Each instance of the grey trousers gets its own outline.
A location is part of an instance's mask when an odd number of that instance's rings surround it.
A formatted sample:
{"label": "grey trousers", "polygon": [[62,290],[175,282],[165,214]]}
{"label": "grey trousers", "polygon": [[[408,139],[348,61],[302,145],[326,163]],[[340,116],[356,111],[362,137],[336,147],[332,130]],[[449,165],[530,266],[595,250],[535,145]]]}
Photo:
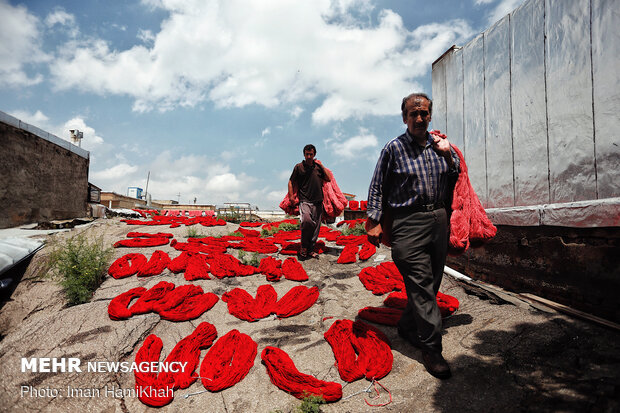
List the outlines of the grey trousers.
{"label": "grey trousers", "polygon": [[319,234],[323,209],[322,203],[300,202],[299,206],[300,216],[301,238],[301,246],[303,249],[307,249],[308,253],[313,252]]}
{"label": "grey trousers", "polygon": [[427,212],[408,212],[395,210],[392,231],[392,258],[404,279],[408,301],[406,308],[399,323],[400,328],[417,334],[424,349],[437,352],[442,352],[442,319],[436,300],[436,296],[441,283],[447,253],[448,239],[447,211],[443,208]]}

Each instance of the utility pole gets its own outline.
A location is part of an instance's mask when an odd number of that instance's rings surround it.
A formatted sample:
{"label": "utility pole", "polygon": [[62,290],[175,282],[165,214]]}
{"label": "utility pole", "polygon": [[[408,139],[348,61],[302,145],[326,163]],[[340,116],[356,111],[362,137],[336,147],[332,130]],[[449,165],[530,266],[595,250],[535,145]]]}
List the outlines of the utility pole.
{"label": "utility pole", "polygon": [[150,171],[148,171],[146,186],[145,193],[145,198],[146,200],[146,196],[148,193],[148,187],[150,176]]}

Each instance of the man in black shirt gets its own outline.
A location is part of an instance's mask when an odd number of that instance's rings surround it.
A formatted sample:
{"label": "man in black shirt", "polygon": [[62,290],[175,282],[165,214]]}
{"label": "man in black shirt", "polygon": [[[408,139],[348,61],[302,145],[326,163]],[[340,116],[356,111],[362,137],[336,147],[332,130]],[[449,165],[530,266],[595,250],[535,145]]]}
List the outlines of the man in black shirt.
{"label": "man in black shirt", "polygon": [[305,259],[309,257],[318,258],[318,254],[314,250],[315,244],[318,238],[323,209],[323,193],[322,186],[324,181],[331,181],[331,176],[319,160],[314,159],[316,154],[316,149],[314,145],[308,144],[303,148],[304,157],[304,161],[295,165],[288,184],[288,195],[292,205],[294,202],[295,192],[299,199],[299,208],[301,220],[301,247],[299,255],[299,259]]}

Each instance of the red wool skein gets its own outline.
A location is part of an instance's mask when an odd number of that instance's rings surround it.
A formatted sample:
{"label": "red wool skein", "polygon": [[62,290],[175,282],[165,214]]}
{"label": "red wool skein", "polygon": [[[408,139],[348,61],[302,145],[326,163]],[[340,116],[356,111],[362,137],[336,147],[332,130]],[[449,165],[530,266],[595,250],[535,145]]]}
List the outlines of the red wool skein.
{"label": "red wool skein", "polygon": [[314,305],[319,295],[319,291],[318,287],[309,288],[302,285],[294,287],[285,294],[281,299],[277,301],[277,294],[270,284],[258,286],[257,293],[255,300],[246,290],[236,288],[222,295],[222,301],[227,302],[228,306],[228,310],[230,314],[240,319],[251,322],[264,318],[274,313],[280,318],[286,318],[299,314]]}
{"label": "red wool skein", "polygon": [[144,314],[150,312],[153,308],[153,304],[163,298],[167,293],[175,288],[175,284],[165,281],[161,281],[147,291],[142,294],[138,299],[129,309],[132,313],[132,315],[140,314]]}
{"label": "red wool skein", "polygon": [[108,270],[108,274],[117,279],[124,278],[133,275],[137,273],[141,267],[147,263],[147,259],[143,254],[137,253],[129,253],[115,260],[112,264]]}
{"label": "red wool skein", "polygon": [[363,261],[367,260],[371,257],[376,253],[376,247],[372,244],[368,242],[365,242],[362,246],[359,252],[359,259]]}
{"label": "red wool skein", "polygon": [[295,257],[289,257],[284,260],[282,264],[282,274],[286,279],[294,281],[305,281],[309,279],[307,274],[302,265],[298,261]]}
{"label": "red wool skein", "polygon": [[126,237],[131,238],[156,238],[163,237],[168,238],[172,238],[175,236],[171,233],[160,233],[162,232],[154,233],[153,233],[131,232],[127,233]]}
{"label": "red wool skein", "polygon": [[319,296],[319,290],[316,286],[309,288],[302,285],[291,288],[277,303],[275,310],[276,315],[281,318],[287,318],[299,314],[314,305]]}
{"label": "red wool skein", "polygon": [[227,277],[244,276],[248,276],[257,273],[259,270],[252,266],[243,264],[235,257],[229,254],[214,254],[208,259],[211,274],[220,279]]}
{"label": "red wool skein", "polygon": [[108,312],[110,319],[115,320],[121,320],[130,318],[133,314],[128,308],[131,301],[135,298],[141,297],[147,289],[143,287],[137,287],[120,294],[111,300],[108,306]]}
{"label": "red wool skein", "polygon": [[234,329],[218,339],[209,350],[203,360],[200,367],[200,376],[202,383],[206,389],[212,392],[216,392],[230,387],[243,380],[253,366],[257,351],[257,344],[248,335],[240,333],[238,330]]}
{"label": "red wool skein", "polygon": [[242,320],[252,322],[266,317],[273,313],[277,300],[277,294],[274,288],[270,285],[260,285],[257,290],[256,298],[254,298],[246,291],[240,288],[236,288],[222,295],[222,301],[226,302],[228,306],[228,310],[230,314]]}
{"label": "red wool skein", "polygon": [[149,237],[147,238],[135,238],[120,240],[113,244],[113,248],[126,247],[144,247],[159,246],[168,244],[169,240],[167,237]]}
{"label": "red wool skein", "polygon": [[299,372],[288,354],[279,348],[268,346],[262,351],[261,356],[262,361],[266,368],[271,381],[274,385],[297,398],[302,399],[311,395],[320,396],[327,402],[333,402],[342,399],[342,387],[339,383],[322,381],[317,379],[313,376]]}
{"label": "red wool skein", "polygon": [[[171,402],[174,396],[169,395],[170,391],[165,392],[163,398],[156,394],[152,398],[149,390],[142,394],[141,389],[146,388],[167,390],[168,389],[185,389],[195,382],[198,377],[195,372],[200,356],[200,350],[209,347],[217,337],[217,331],[212,324],[204,322],[198,325],[194,332],[177,343],[166,359],[165,363],[178,362],[188,362],[183,372],[162,372],[158,374],[154,372],[135,372],[135,385],[140,401],[150,406],[161,407]],[[152,333],[147,338],[136,354],[135,360],[138,364],[144,362],[158,362],[163,345],[162,340]]]}
{"label": "red wool skein", "polygon": [[189,281],[197,279],[210,279],[209,273],[209,266],[207,263],[207,256],[200,254],[195,254],[189,258],[185,269],[184,278]]}
{"label": "red wool skein", "polygon": [[405,290],[403,279],[396,266],[393,262],[385,262],[375,267],[367,267],[361,270],[358,276],[364,287],[376,295],[380,295],[394,291]]}
{"label": "red wool skein", "polygon": [[180,273],[185,271],[190,258],[194,253],[187,251],[183,251],[180,255],[171,260],[171,261],[168,265],[168,269],[172,272],[176,274]]}
{"label": "red wool skein", "polygon": [[137,274],[138,277],[144,277],[161,274],[167,267],[170,262],[170,258],[166,252],[160,250],[156,250],[151,257],[147,263],[140,267]]}
{"label": "red wool skein", "polygon": [[358,246],[352,243],[346,245],[340,254],[336,262],[342,264],[351,263],[355,263],[357,259]]}
{"label": "red wool skein", "polygon": [[275,282],[280,280],[282,273],[281,267],[282,265],[282,261],[276,259],[271,256],[267,256],[261,259],[258,269],[259,272],[266,275],[267,281]]}
{"label": "red wool skein", "polygon": [[340,376],[344,381],[352,382],[363,377],[369,380],[377,380],[383,378],[391,371],[393,363],[392,351],[387,337],[378,329],[360,321],[342,320],[336,320],[324,336],[332,348]]}

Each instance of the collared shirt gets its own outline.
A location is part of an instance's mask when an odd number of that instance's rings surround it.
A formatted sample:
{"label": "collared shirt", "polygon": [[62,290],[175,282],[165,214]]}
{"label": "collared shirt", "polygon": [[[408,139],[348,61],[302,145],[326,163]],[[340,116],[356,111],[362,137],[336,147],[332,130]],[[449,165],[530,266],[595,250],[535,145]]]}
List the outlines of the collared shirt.
{"label": "collared shirt", "polygon": [[379,222],[383,214],[383,208],[384,200],[391,208],[396,208],[421,204],[429,204],[448,201],[450,181],[455,182],[459,172],[459,159],[455,152],[451,149],[454,165],[451,169],[444,158],[436,153],[432,147],[433,139],[427,131],[427,144],[423,147],[414,141],[411,135],[407,132],[387,143],[381,152],[369,187],[367,213],[368,217]]}

